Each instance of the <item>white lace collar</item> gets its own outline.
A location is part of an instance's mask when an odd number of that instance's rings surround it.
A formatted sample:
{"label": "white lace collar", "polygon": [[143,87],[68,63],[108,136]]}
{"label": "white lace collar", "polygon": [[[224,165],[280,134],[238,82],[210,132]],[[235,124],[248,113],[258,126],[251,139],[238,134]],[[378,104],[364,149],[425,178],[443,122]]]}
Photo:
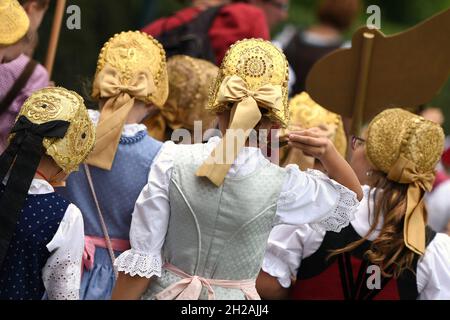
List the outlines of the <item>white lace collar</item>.
{"label": "white lace collar", "polygon": [[[122,136],[125,137],[132,137],[136,136],[137,133],[143,131],[147,131],[147,127],[145,125],[141,124],[125,124],[125,125],[122,132]],[[100,115],[99,111],[93,110],[88,110],[90,118],[95,125],[97,125],[100,117]]]}

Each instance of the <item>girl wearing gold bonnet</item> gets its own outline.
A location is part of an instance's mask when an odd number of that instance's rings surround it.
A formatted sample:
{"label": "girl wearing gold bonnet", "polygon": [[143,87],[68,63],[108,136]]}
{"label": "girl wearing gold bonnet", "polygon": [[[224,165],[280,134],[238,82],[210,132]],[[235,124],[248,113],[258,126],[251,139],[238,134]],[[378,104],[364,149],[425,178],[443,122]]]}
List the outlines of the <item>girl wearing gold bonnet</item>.
{"label": "girl wearing gold bonnet", "polygon": [[[211,63],[202,59],[198,59],[183,55],[177,55],[169,58],[167,64],[169,83],[169,95],[167,100],[163,107],[157,110],[154,114],[144,121],[148,128],[151,136],[160,141],[179,141],[185,143],[191,143],[196,133],[199,135],[197,141],[202,142],[202,136],[207,130],[212,128],[215,119],[215,115],[205,109],[208,101],[211,83],[216,79],[219,68]],[[198,126],[198,131],[194,132],[196,121]]]}
{"label": "girl wearing gold bonnet", "polygon": [[0,158],[0,200],[0,300],[41,300],[45,294],[51,300],[77,300],[79,295],[81,271],[80,267],[84,246],[84,233],[83,218],[79,209],[53,190],[55,186],[61,186],[68,175],[77,170],[80,163],[84,161],[93,148],[95,140],[95,131],[82,98],[74,92],[61,88],[47,88],[35,92],[24,103],[10,135],[9,145]]}
{"label": "girl wearing gold bonnet", "polygon": [[93,88],[93,97],[99,101],[100,112],[90,110],[90,115],[97,127],[97,140],[94,150],[87,161],[87,165],[69,179],[64,194],[81,208],[84,215],[86,240],[84,259],[84,271],[81,288],[81,299],[98,300],[110,299],[114,284],[114,276],[113,261],[117,255],[129,248],[129,231],[133,209],[140,192],[147,183],[151,164],[162,144],[148,135],[146,126],[139,123],[154,109],[163,107],[168,95],[168,85],[165,52],[159,43],[148,35],[138,32],[123,32],[112,37],[104,46],[100,53]]}
{"label": "girl wearing gold bonnet", "polygon": [[[347,147],[347,138],[344,129],[344,125],[341,116],[329,111],[318,104],[305,92],[304,92],[291,99],[289,103],[290,107],[290,118],[287,133],[292,130],[302,130],[315,128],[315,132],[329,138],[333,143],[341,156],[346,157]],[[280,165],[284,167],[290,164],[297,164],[302,170],[313,169],[322,170],[320,162],[314,158],[306,155],[300,149],[285,146],[280,149]]]}
{"label": "girl wearing gold bonnet", "polygon": [[288,67],[284,54],[269,42],[255,39],[239,41],[230,48],[223,62],[210,97],[208,108],[218,114],[218,122],[224,138],[213,137],[206,144],[178,145],[167,141],[152,166],[151,175],[136,204],[131,229],[131,249],[120,256],[116,261],[119,277],[112,299],[156,299],[160,300],[187,299],[260,299],[254,285],[264,256],[266,244],[273,224],[285,223],[299,225],[310,223],[320,230],[339,231],[349,223],[358,205],[357,195],[362,196],[358,180],[349,166],[327,139],[316,137],[312,132],[295,132],[289,138],[292,146],[301,148],[309,154],[319,155],[324,165],[331,172],[337,172],[336,180],[349,187],[347,188],[316,171],[302,172],[296,165],[284,169],[271,163],[263,155],[259,146],[248,146],[247,139],[253,129],[269,129],[275,126],[286,126],[289,112],[287,102]]}
{"label": "girl wearing gold bonnet", "polygon": [[[450,238],[443,234],[437,234],[427,226],[427,213],[424,203],[424,194],[431,190],[435,176],[435,167],[439,160],[444,146],[444,133],[439,125],[401,109],[390,109],[381,113],[371,122],[365,135],[353,139],[354,154],[351,162],[358,174],[368,184],[363,187],[364,198],[352,223],[338,234],[319,232],[308,226],[287,227],[269,242],[268,252],[259,283],[260,292],[266,299],[275,298],[340,300],[344,299],[361,300],[381,299],[385,300],[414,299],[450,299]],[[341,283],[341,278],[349,281],[348,288]],[[357,278],[350,277],[352,273],[362,275]],[[291,278],[297,278],[296,284],[292,284]],[[361,288],[352,292],[351,287]]]}
{"label": "girl wearing gold bonnet", "polygon": [[22,39],[26,36],[30,26],[30,21],[25,11],[17,0],[0,0],[0,64],[9,62],[17,58],[25,49],[20,41]]}

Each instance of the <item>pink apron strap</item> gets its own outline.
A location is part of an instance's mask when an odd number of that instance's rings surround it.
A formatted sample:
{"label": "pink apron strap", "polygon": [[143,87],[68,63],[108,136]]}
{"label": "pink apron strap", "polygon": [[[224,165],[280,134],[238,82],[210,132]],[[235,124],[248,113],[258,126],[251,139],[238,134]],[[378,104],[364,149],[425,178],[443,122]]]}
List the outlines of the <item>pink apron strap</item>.
{"label": "pink apron strap", "polygon": [[194,276],[187,274],[171,264],[167,264],[163,267],[169,271],[182,278],[181,280],[171,285],[160,293],[156,295],[156,300],[198,300],[200,296],[203,287],[207,288],[208,292],[208,300],[215,300],[215,293],[212,286],[216,286],[231,289],[240,289],[245,295],[246,299],[251,300],[261,300],[255,288],[255,280],[246,280],[240,281],[224,280],[206,279],[198,276]]}
{"label": "pink apron strap", "polygon": [[[91,270],[94,266],[94,262],[95,252],[97,247],[107,249],[108,247],[106,242],[104,238],[95,237],[91,236],[85,236],[85,241],[83,257],[83,265],[87,270]],[[130,249],[130,244],[128,240],[116,239],[111,239],[111,244],[114,251],[123,252]]]}

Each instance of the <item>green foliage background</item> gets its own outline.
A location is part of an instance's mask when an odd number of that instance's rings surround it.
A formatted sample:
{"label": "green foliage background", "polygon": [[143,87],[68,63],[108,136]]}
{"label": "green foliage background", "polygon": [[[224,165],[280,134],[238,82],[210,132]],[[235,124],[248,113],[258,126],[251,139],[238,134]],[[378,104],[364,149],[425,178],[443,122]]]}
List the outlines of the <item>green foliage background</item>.
{"label": "green foliage background", "polygon": [[[118,32],[122,31],[138,29],[157,18],[168,15],[182,7],[177,0],[69,0],[68,5],[78,5],[81,9],[81,30],[70,30],[63,26],[53,75],[52,79],[58,84],[77,91],[87,97],[89,93],[89,83],[95,71],[97,56],[103,44],[111,36]],[[382,16],[382,31],[386,34],[393,34],[404,30],[428,18],[437,13],[450,7],[450,0],[364,0],[364,7],[358,21],[354,26],[353,31],[365,23],[368,17],[366,11],[367,5],[380,5]],[[315,10],[318,0],[291,0],[290,19],[286,22],[298,25],[308,25],[315,22]],[[41,41],[35,56],[38,60],[43,61],[45,56],[53,15],[54,5],[53,3],[46,16],[40,31]],[[442,108],[446,115],[446,130],[450,133],[450,81],[431,104]],[[280,26],[273,35],[283,27]],[[352,32],[347,35],[350,40]],[[96,107],[92,103],[89,107]]]}

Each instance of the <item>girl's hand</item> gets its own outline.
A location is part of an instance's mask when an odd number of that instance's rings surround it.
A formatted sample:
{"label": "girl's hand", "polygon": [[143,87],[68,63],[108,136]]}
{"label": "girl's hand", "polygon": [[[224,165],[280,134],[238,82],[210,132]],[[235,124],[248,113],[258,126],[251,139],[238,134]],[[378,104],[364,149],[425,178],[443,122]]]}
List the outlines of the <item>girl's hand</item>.
{"label": "girl's hand", "polygon": [[289,136],[289,146],[296,148],[302,151],[307,155],[315,158],[321,160],[325,158],[333,152],[334,148],[332,143],[328,137],[330,133],[320,128],[313,128],[308,130],[298,131],[292,131]]}

